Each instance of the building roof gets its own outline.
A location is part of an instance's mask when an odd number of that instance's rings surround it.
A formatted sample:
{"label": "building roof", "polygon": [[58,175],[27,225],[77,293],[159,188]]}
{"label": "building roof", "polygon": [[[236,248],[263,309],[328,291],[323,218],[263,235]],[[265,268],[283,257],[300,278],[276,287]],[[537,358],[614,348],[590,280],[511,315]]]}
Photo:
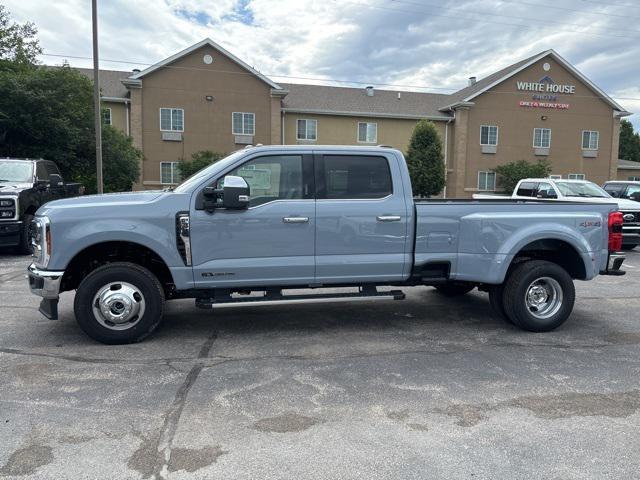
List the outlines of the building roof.
{"label": "building roof", "polygon": [[499,84],[543,58],[549,56],[562,65],[585,84],[605,102],[609,104],[613,109],[621,112],[621,116],[629,115],[629,113],[604,92],[562,57],[553,49],[549,49],[515,63],[484,78],[472,85],[466,87],[452,94],[449,103],[442,109],[447,109],[461,103],[469,102],[482,93]]}
{"label": "building roof", "polygon": [[[100,70],[100,85],[102,93],[102,97],[125,98],[128,96],[128,89],[122,84],[121,80],[125,79],[131,75],[131,71]],[[81,68],[77,68],[75,69],[93,81],[93,69]]]}
{"label": "building roof", "polygon": [[354,88],[301,84],[280,84],[289,92],[283,99],[283,109],[290,112],[366,116],[374,116],[400,118],[432,118],[449,119],[449,115],[439,111],[439,107],[445,102],[448,95],[430,93],[384,90],[374,89],[374,96],[368,96],[365,88]]}
{"label": "building roof", "polygon": [[205,39],[157,63],[145,69],[130,76],[129,80],[138,80],[150,73],[183,57],[204,46],[209,46],[216,50],[259,78],[276,90],[282,90],[282,87],[271,80],[228,51],[218,44],[209,38],[205,38]]}
{"label": "building roof", "polygon": [[[128,95],[127,86],[140,86],[142,77],[206,45],[215,49],[272,87],[272,93],[283,97],[283,110],[288,112],[378,117],[403,118],[417,119],[421,118],[446,120],[451,118],[451,110],[457,106],[470,102],[476,97],[499,84],[543,58],[549,55],[583,82],[597,95],[614,109],[619,117],[630,114],[558,54],[553,50],[546,50],[510,65],[452,94],[444,94],[408,91],[374,89],[374,96],[367,95],[365,88],[357,88],[288,83],[284,84],[277,84],[251,67],[210,39],[207,38],[139,72],[101,70],[100,76],[103,99],[125,99]],[[78,68],[80,72],[92,79],[94,70]]]}
{"label": "building roof", "polygon": [[622,159],[618,159],[618,169],[640,169],[640,162],[626,160]]}

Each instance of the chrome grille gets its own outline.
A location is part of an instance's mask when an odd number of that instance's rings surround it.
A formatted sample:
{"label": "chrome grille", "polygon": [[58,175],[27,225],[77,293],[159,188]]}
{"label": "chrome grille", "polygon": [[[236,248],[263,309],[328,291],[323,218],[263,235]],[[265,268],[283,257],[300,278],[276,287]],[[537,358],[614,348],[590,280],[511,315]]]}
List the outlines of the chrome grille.
{"label": "chrome grille", "polygon": [[640,211],[620,211],[623,215],[623,234],[640,234]]}

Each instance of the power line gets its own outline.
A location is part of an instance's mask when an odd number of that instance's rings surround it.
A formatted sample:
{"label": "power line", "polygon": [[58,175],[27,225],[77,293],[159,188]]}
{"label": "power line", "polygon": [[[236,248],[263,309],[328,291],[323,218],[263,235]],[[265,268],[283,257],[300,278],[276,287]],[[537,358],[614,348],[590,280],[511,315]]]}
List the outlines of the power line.
{"label": "power line", "polygon": [[[472,20],[478,23],[482,23],[508,26],[531,29],[534,28],[538,28],[542,25],[520,24],[485,20],[468,17],[463,17],[438,13],[429,12],[422,10],[411,10],[392,8],[364,3],[355,2],[351,2],[344,0],[340,0],[340,4],[349,4],[357,6],[408,14],[410,15],[419,14],[451,18],[458,20]],[[586,32],[575,30],[558,30],[557,33],[572,33],[590,36],[594,36],[620,38],[635,40],[639,40],[640,37],[590,32]]]}
{"label": "power line", "polygon": [[548,8],[552,9],[591,15],[606,16],[622,18],[629,20],[640,20],[640,17],[598,11],[598,12],[591,11],[585,10],[580,10],[563,7],[554,5],[533,3],[519,0],[498,0],[504,3],[508,3],[515,4],[532,6],[538,8]]}
{"label": "power line", "polygon": [[[270,78],[285,78],[299,80],[307,80],[338,83],[344,83],[362,85],[369,85],[381,87],[409,88],[427,90],[439,90],[448,91],[453,94],[463,88],[443,87],[387,83],[380,83],[368,81],[351,80],[315,77],[306,77],[271,74],[263,74]],[[254,76],[252,72],[245,72],[222,70],[211,70],[206,68],[190,67],[184,67],[169,65],[164,65],[160,68],[193,71],[197,71],[209,73]],[[630,97],[605,97],[597,95],[579,95],[573,94],[568,98],[598,98],[602,99],[611,98],[619,100],[623,100],[640,101],[640,98]],[[121,60],[101,59],[102,62],[110,62],[122,64],[129,64],[150,66],[154,64]],[[44,54],[43,52],[42,56],[48,56],[60,58],[71,58],[76,59],[91,60],[92,57],[55,54]],[[522,95],[522,92],[505,91],[495,90],[492,89],[490,93],[513,95]],[[166,90],[193,91],[192,89],[181,89],[174,87],[145,87],[150,88]],[[430,93],[428,92],[414,92],[417,93]],[[445,93],[440,95],[449,95]]]}
{"label": "power line", "polygon": [[[530,19],[525,17],[512,15],[508,15],[496,13],[484,12],[469,10],[464,7],[443,7],[428,3],[420,2],[421,3],[405,0],[390,0],[391,2],[418,6],[428,6],[431,8],[435,8],[445,10],[449,10],[462,11],[469,14],[485,15],[501,17],[520,20],[529,21]],[[570,23],[545,19],[544,23],[548,24],[551,23],[566,26],[573,26],[582,28],[589,27],[589,25]],[[621,28],[617,27],[616,31],[626,31],[640,34],[639,30]]]}

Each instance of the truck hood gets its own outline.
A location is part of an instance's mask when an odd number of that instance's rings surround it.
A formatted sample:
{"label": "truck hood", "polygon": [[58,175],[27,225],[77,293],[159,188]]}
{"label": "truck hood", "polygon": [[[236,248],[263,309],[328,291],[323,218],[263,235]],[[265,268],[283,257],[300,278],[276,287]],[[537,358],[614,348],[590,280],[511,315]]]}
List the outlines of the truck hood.
{"label": "truck hood", "polygon": [[0,182],[0,194],[17,194],[24,190],[29,189],[33,187],[33,185],[28,183],[4,182]]}
{"label": "truck hood", "polygon": [[112,206],[117,207],[131,205],[137,205],[149,203],[168,192],[159,191],[132,192],[114,193],[98,195],[88,195],[53,201],[46,204],[41,210],[92,207],[104,206],[108,207]]}

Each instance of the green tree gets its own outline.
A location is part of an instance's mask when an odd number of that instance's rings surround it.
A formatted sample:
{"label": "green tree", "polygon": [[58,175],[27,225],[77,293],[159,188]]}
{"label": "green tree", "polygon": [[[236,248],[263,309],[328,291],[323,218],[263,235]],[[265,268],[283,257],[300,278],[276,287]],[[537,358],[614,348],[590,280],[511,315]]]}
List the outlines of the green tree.
{"label": "green tree", "polygon": [[36,56],[42,52],[36,37],[37,30],[34,24],[28,22],[23,24],[14,23],[10,19],[10,14],[3,5],[0,5],[0,64],[4,64],[5,67],[17,64],[22,65],[32,65],[36,63]]}
{"label": "green tree", "polygon": [[67,66],[59,68],[39,68],[0,71],[0,156],[41,158],[46,158],[56,162],[65,176],[73,177],[90,169],[95,155],[93,148],[92,84],[88,78]]}
{"label": "green tree", "polygon": [[414,195],[429,197],[437,194],[441,192],[445,184],[445,174],[442,150],[442,142],[435,126],[431,121],[422,120],[418,122],[413,131],[406,157],[411,179],[413,191]]}
{"label": "green tree", "polygon": [[185,179],[213,163],[223,158],[222,154],[208,150],[204,150],[192,154],[191,160],[180,159],[179,164],[180,178]]}
{"label": "green tree", "polygon": [[521,160],[498,166],[494,170],[498,177],[498,185],[510,194],[512,192],[519,181],[525,178],[544,178],[548,177],[552,170],[550,163],[546,160],[539,160],[535,163],[531,163],[524,160]]}
{"label": "green tree", "polygon": [[[141,151],[133,146],[131,137],[127,136],[119,130],[111,126],[103,125],[102,130],[103,152],[103,169],[104,193],[131,191],[134,183],[139,179],[139,169],[143,156]],[[87,193],[97,193],[97,185],[95,167],[87,170],[92,173],[77,174],[75,179],[85,185]]]}
{"label": "green tree", "polygon": [[619,153],[618,158],[633,161],[640,162],[640,133],[635,132],[631,122],[623,119],[620,123]]}

